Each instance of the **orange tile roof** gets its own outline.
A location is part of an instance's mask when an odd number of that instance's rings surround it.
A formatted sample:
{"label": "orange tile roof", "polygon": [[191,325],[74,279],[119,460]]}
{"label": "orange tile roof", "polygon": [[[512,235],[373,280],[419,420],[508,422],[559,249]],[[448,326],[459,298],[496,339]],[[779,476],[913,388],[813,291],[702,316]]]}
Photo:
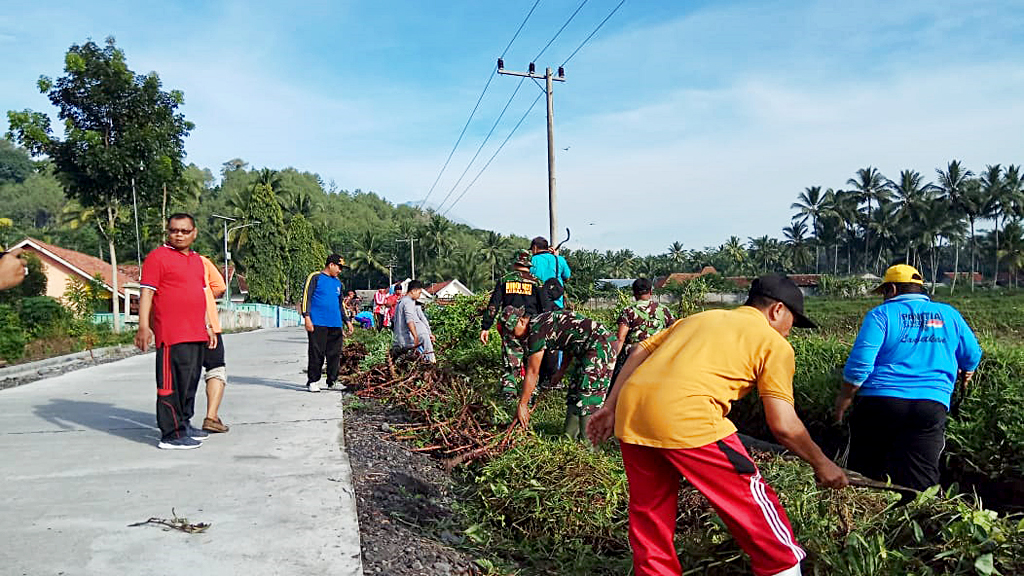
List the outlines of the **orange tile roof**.
{"label": "orange tile roof", "polygon": [[437,293],[453,281],[446,281],[444,282],[434,283],[425,290],[432,295],[438,294]]}
{"label": "orange tile roof", "polygon": [[[84,280],[88,280],[97,274],[101,276],[108,289],[112,284],[111,265],[96,257],[72,250],[59,247],[33,238],[27,237],[17,245],[56,260],[80,275],[84,274]],[[136,265],[118,265],[118,292],[123,294],[125,284],[138,281],[140,267]]]}

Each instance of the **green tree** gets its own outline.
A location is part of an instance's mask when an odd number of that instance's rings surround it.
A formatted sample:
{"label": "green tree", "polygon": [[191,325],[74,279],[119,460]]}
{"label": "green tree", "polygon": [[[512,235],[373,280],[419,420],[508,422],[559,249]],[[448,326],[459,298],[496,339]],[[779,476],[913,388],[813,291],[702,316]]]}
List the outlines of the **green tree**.
{"label": "green tree", "polygon": [[285,301],[289,303],[295,303],[301,296],[305,281],[309,274],[324,267],[328,255],[326,249],[320,241],[316,239],[312,225],[303,215],[299,214],[290,219],[287,229],[286,248],[288,257],[286,274],[287,278]]}
{"label": "green tree", "polygon": [[791,209],[795,209],[799,211],[793,218],[795,221],[799,215],[803,220],[810,219],[812,224],[810,230],[815,246],[815,273],[819,273],[819,263],[820,259],[819,252],[820,247],[819,228],[819,222],[827,208],[827,201],[826,194],[823,194],[821,186],[806,187],[804,191],[799,194],[797,202],[791,204]]}
{"label": "green tree", "polygon": [[0,139],[0,184],[9,183],[20,183],[25,181],[34,171],[34,165],[28,153],[24,150],[15,146],[10,140],[4,139]]}
{"label": "green tree", "polygon": [[246,280],[249,286],[249,297],[258,303],[279,304],[285,300],[287,278],[285,270],[286,250],[286,231],[282,210],[271,187],[264,184],[256,184],[251,192],[246,217],[248,221],[259,220],[261,224],[249,227],[250,248],[244,258],[246,273]]}
{"label": "green tree", "polygon": [[[116,47],[114,39],[109,37],[104,48],[91,41],[70,47],[65,58],[64,75],[55,81],[43,76],[37,86],[58,110],[59,119],[63,120],[65,137],[61,139],[52,134],[50,118],[45,114],[28,110],[8,112],[10,134],[32,153],[49,156],[69,195],[86,207],[94,207],[106,213],[100,230],[107,240],[115,294],[117,290],[115,237],[118,207],[131,205],[133,176],[142,195],[141,204],[151,202],[153,192],[181,175],[184,152],[184,139],[193,127],[177,109],[184,103],[181,91],[165,92],[156,73],[137,75],[128,68],[124,52]],[[115,332],[120,330],[119,298],[112,298]]]}
{"label": "green tree", "polygon": [[958,160],[951,160],[945,170],[937,169],[938,185],[945,199],[949,206],[959,218],[967,218],[970,223],[971,239],[971,267],[970,274],[972,291],[974,286],[974,274],[975,270],[974,257],[975,253],[974,224],[981,207],[977,202],[976,196],[971,189],[973,172],[964,168]]}
{"label": "green tree", "polygon": [[1005,223],[1005,217],[1013,211],[1014,201],[1009,195],[1001,164],[987,165],[980,178],[981,190],[981,211],[984,216],[993,220],[994,226],[994,241],[993,252],[995,259],[993,277],[994,284],[998,278],[999,268],[999,237],[1001,220]]}
{"label": "green tree", "polygon": [[866,224],[871,218],[873,201],[877,204],[889,199],[889,192],[886,186],[887,179],[874,167],[868,166],[857,171],[856,178],[848,179],[847,184],[852,186],[858,202],[866,202],[865,225],[864,249],[865,263],[870,270],[874,265],[868,261],[870,257],[870,230]]}
{"label": "green tree", "polygon": [[809,267],[812,256],[810,252],[806,235],[807,231],[807,226],[805,222],[801,220],[795,220],[790,226],[783,228],[783,233],[786,239],[785,244],[789,260],[796,271],[801,271],[805,270]]}
{"label": "green tree", "polygon": [[670,261],[677,267],[681,268],[685,263],[687,255],[682,242],[674,241],[668,248],[667,255]]}
{"label": "green tree", "polygon": [[388,256],[380,249],[378,236],[371,231],[367,230],[357,239],[351,260],[351,264],[356,271],[366,275],[367,283],[367,289],[371,288],[374,277],[378,275],[386,275]]}

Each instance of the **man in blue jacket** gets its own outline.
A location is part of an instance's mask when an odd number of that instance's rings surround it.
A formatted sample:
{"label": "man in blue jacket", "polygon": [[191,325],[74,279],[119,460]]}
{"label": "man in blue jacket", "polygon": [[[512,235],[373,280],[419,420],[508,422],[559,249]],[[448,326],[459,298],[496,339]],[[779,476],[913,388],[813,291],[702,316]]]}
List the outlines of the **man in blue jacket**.
{"label": "man in blue jacket", "polygon": [[343,389],[338,381],[340,365],[340,358],[343,346],[343,325],[351,335],[353,329],[352,320],[347,317],[344,307],[344,290],[339,276],[341,269],[347,267],[343,258],[337,254],[331,254],[326,260],[325,267],[322,271],[312,272],[307,279],[304,287],[300,308],[308,338],[307,390],[314,393],[320,391],[319,383],[326,358],[328,388],[336,390]]}
{"label": "man in blue jacket", "polygon": [[982,358],[982,351],[974,334],[956,309],[946,304],[932,302],[926,295],[921,274],[912,266],[901,264],[890,267],[877,291],[884,295],[884,303],[867,313],[844,369],[844,383],[836,399],[836,418],[839,423],[857,395],[850,419],[849,467],[867,476],[920,490],[939,483],[939,459],[945,443],[944,434],[951,396],[957,381],[966,386]]}

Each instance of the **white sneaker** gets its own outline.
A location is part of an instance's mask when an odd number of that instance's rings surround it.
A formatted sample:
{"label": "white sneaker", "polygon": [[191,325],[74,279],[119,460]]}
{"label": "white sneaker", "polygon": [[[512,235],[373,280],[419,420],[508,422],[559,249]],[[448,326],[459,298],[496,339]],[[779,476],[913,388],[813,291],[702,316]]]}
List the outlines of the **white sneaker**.
{"label": "white sneaker", "polygon": [[339,382],[335,382],[330,384],[329,383],[328,387],[330,390],[339,391],[344,391],[348,388]]}
{"label": "white sneaker", "polygon": [[312,393],[320,392],[321,389],[320,389],[319,385],[315,382],[311,382],[307,384],[307,388],[309,392],[314,392]]}

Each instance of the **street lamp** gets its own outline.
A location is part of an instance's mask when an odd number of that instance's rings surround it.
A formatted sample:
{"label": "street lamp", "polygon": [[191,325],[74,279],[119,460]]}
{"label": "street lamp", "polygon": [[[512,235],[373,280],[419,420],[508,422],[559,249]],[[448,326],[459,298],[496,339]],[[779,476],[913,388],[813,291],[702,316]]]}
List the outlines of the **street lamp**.
{"label": "street lamp", "polygon": [[224,253],[225,257],[224,264],[225,292],[224,301],[226,306],[230,306],[230,278],[228,273],[229,263],[231,256],[228,250],[228,234],[232,231],[255,225],[261,224],[263,222],[256,220],[250,223],[236,225],[229,228],[227,223],[237,221],[237,219],[212,213],[212,217],[222,219],[224,227]]}

